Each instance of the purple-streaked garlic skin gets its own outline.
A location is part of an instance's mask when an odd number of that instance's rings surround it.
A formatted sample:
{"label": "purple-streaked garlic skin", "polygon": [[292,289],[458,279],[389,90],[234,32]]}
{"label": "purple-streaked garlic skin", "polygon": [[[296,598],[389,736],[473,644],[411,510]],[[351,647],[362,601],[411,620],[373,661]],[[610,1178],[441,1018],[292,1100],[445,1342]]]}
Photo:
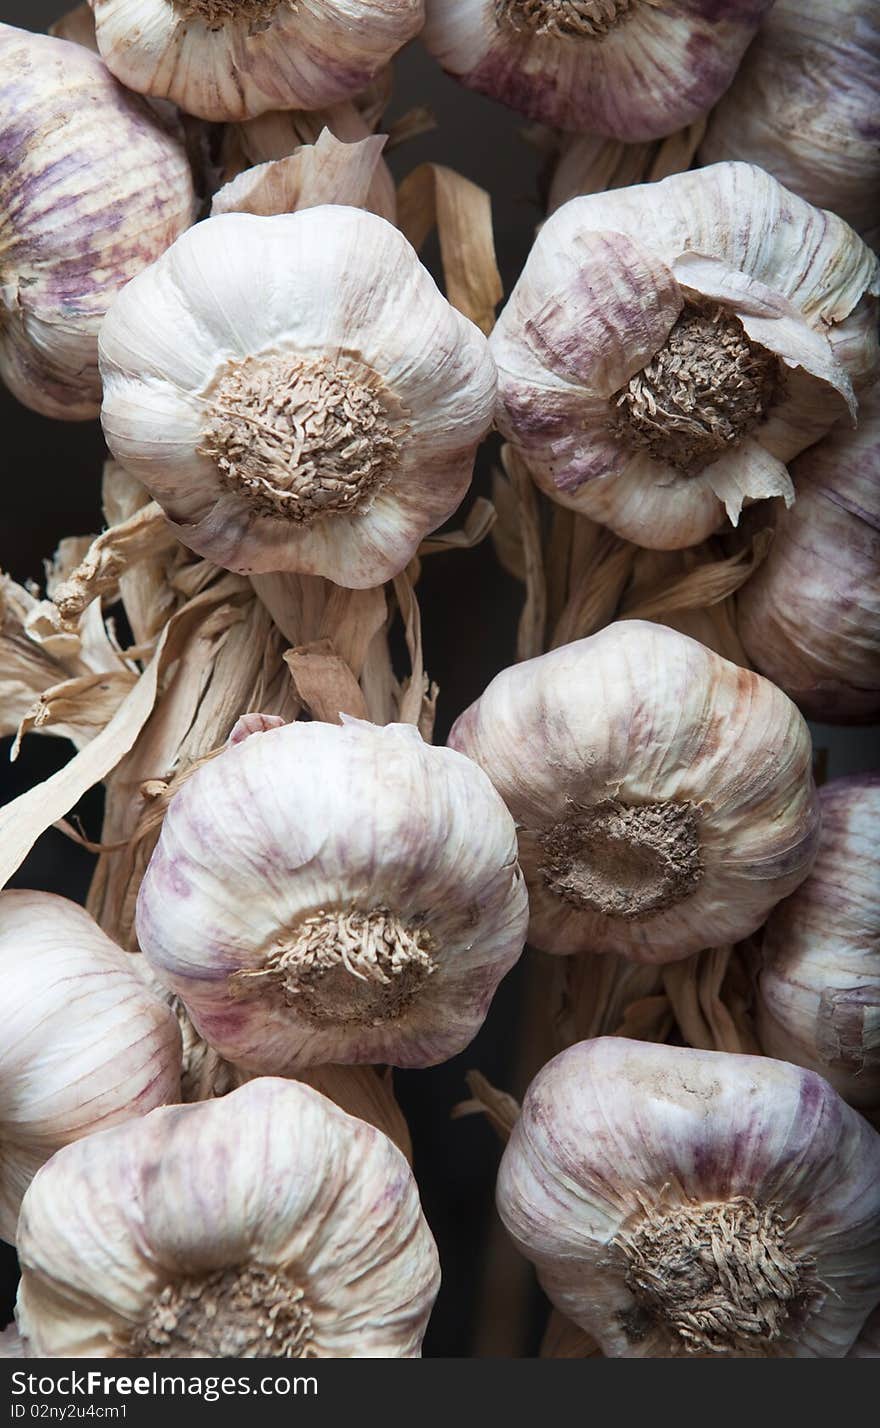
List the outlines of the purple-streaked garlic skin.
{"label": "purple-streaked garlic skin", "polygon": [[[534,1078],[500,1165],[497,1194],[499,1212],[518,1247],[536,1266],[541,1283],[555,1306],[597,1340],[606,1357],[761,1357],[838,1358],[846,1356],[880,1297],[880,1136],[814,1072],[770,1059],[604,1038],[578,1044],[555,1058]],[[668,1310],[688,1308],[675,1300],[687,1283],[693,1259],[655,1260],[645,1253],[644,1228],[692,1218],[706,1278],[695,1286],[694,1301],[716,1300],[724,1306],[730,1288],[721,1277],[713,1290],[710,1239],[700,1237],[700,1222],[737,1203],[771,1228],[775,1265],[792,1274],[790,1298],[780,1306],[774,1330],[766,1333],[733,1314],[739,1333],[728,1345],[723,1316],[704,1312],[696,1342],[680,1335],[684,1312],[674,1321],[657,1295],[646,1301],[644,1271],[673,1276]],[[773,1272],[762,1288],[773,1298]]]}
{"label": "purple-streaked garlic skin", "polygon": [[880,245],[880,20],[873,0],[775,0],[732,84],[712,114],[698,156],[701,163],[738,159],[756,163],[810,202],[845,219],[876,250]]}
{"label": "purple-streaked garlic skin", "polygon": [[647,963],[683,959],[705,946],[737,941],[759,928],[774,905],[798,886],[813,865],[821,820],[812,776],[810,732],[794,704],[768,681],[731,663],[685,635],[647,621],[620,621],[597,634],[501,672],[454,724],[448,743],[485,768],[518,824],[520,859],[530,892],[529,942],[550,953],[613,952]]}
{"label": "purple-streaked garlic skin", "polygon": [[880,825],[880,774],[854,776],[833,781],[820,790],[823,821],[819,852],[808,879],[773,911],[760,937],[762,967],[757,984],[757,1023],[760,1046],[767,1054],[813,1069],[826,1078],[846,1101],[869,1114],[880,1110],[880,865],[877,836]]}
{"label": "purple-streaked garlic skin", "polygon": [[[260,1074],[290,1074],[311,1065],[360,1062],[412,1066],[434,1065],[463,1049],[479,1030],[496,987],[523,950],[528,915],[525,884],[518,866],[514,823],[483,772],[463,756],[425,745],[412,725],[376,726],[347,718],[342,726],[299,723],[254,734],[199,769],[173,799],[138,896],[137,938],[158,979],[183,1000],[200,1035],[226,1058]],[[371,939],[383,937],[394,967]],[[313,970],[316,955],[326,970]]]}
{"label": "purple-streaked garlic skin", "polygon": [[[569,4],[564,0],[428,0],[424,43],[445,69],[467,86],[510,106],[530,118],[567,131],[589,131],[629,141],[653,139],[670,133],[706,113],[727,87],[771,0],[683,0],[661,7],[639,0]],[[559,35],[558,27],[570,23],[571,11],[582,12],[582,32]]]}
{"label": "purple-streaked garlic skin", "polygon": [[382,1131],[346,1113],[314,1089],[293,1081],[260,1077],[220,1098],[158,1110],[136,1122],[96,1135],[58,1154],[35,1180],[22,1211],[20,1256],[23,1273],[15,1313],[27,1357],[154,1358],[417,1358],[440,1280],[436,1246],[420,1206],[417,1187],[406,1158]]}
{"label": "purple-streaked garlic skin", "polygon": [[880,368],[876,329],[880,268],[874,255],[845,223],[810,206],[751,164],[724,163],[659,181],[570,200],[545,222],[489,341],[499,372],[496,424],[526,462],[539,486],[553,499],[649,549],[678,549],[700,543],[728,519],[736,525],[744,502],[776,497],[795,500],[787,463],[840,422],[855,421],[859,394],[874,381]]}
{"label": "purple-streaked garlic skin", "polygon": [[789,694],[808,717],[829,723],[866,724],[880,716],[880,391],[878,387],[862,400],[857,430],[842,425],[792,463],[796,500],[791,510],[777,513],[773,543],[763,564],[737,595],[738,631],[752,664]]}
{"label": "purple-streaked garlic skin", "polygon": [[0,894],[0,996],[4,1008],[5,1042],[0,1048],[0,1237],[14,1242],[20,1201],[34,1172],[61,1146],[180,1098],[181,1040],[176,1017],[147,987],[128,956],[108,938],[83,908],[51,893],[7,889]]}
{"label": "purple-streaked garlic skin", "polygon": [[244,0],[238,4],[212,4],[210,0],[90,0],[96,23],[97,42],[107,67],[130,89],[173,101],[187,112],[215,122],[241,121],[275,109],[313,110],[348,99],[364,89],[424,23],[424,0],[311,0],[306,6],[287,0]]}
{"label": "purple-streaked garlic skin", "polygon": [[0,24],[0,376],[17,398],[42,415],[71,420],[93,419],[100,411],[101,385],[97,367],[97,333],[105,313],[121,287],[162,253],[195,218],[195,192],[183,142],[139,96],[130,95],[86,48]]}

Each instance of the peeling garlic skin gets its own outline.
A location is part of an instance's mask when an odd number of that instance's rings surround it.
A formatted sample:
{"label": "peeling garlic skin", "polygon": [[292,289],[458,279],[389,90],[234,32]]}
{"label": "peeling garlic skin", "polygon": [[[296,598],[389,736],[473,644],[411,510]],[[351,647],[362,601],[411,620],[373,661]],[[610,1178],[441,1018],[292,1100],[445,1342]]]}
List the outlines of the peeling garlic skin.
{"label": "peeling garlic skin", "polygon": [[811,873],[797,891],[774,908],[761,937],[762,968],[757,985],[757,1021],[760,1046],[767,1053],[813,1069],[826,1078],[847,1101],[867,1113],[880,1109],[880,861],[877,850],[877,831],[880,826],[880,775],[862,775],[833,781],[820,790],[823,824],[819,853]]}
{"label": "peeling garlic skin", "polygon": [[727,518],[736,525],[744,503],[770,497],[795,500],[787,463],[841,421],[855,422],[859,394],[876,378],[880,365],[875,327],[880,270],[873,254],[843,221],[812,208],[752,165],[725,163],[651,183],[572,199],[547,219],[489,341],[500,374],[496,423],[548,495],[642,546],[667,551],[703,542]]}
{"label": "peeling garlic skin", "polygon": [[110,76],[100,60],[79,45],[0,24],[0,377],[19,400],[43,415],[68,420],[90,420],[100,412],[101,386],[97,366],[97,330],[116,293],[137,273],[150,264],[194,220],[196,199],[184,144],[139,97],[130,94]]}
{"label": "peeling garlic skin", "polygon": [[858,429],[840,426],[791,465],[798,498],[790,512],[777,511],[772,545],[764,563],[737,594],[737,629],[751,663],[788,693],[809,718],[835,723],[870,723],[880,716],[880,403],[880,387],[876,387],[861,401]]}
{"label": "peeling garlic skin", "polygon": [[736,942],[758,929],[774,905],[802,882],[816,857],[820,818],[812,773],[810,732],[794,705],[774,686],[672,629],[636,620],[616,623],[597,634],[501,672],[453,726],[448,743],[484,767],[518,824],[520,859],[530,893],[529,942],[550,953],[614,952],[645,963],[683,959],[711,943]]}
{"label": "peeling garlic skin", "polygon": [[532,119],[566,130],[586,130],[629,141],[652,139],[672,132],[706,113],[730,83],[739,62],[771,0],[681,0],[658,7],[653,0],[426,0],[427,19],[423,37],[427,47],[447,71],[467,86],[509,105]]}
{"label": "peeling garlic skin", "polygon": [[365,87],[423,25],[424,0],[89,0],[94,14],[98,47],[108,68],[132,90],[172,100],[185,111],[208,120],[223,122],[241,121],[277,109],[312,110],[350,98]]}
{"label": "peeling garlic skin", "polygon": [[403,234],[380,217],[348,206],[323,206],[272,218],[230,213],[198,224],[121,294],[101,328],[102,424],[110,450],[160,501],[182,542],[209,560],[243,574],[287,570],[324,576],[349,589],[377,586],[403,570],[424,536],[453,514],[469,486],[477,446],[491,424],[497,382],[484,334],[446,302]]}
{"label": "peeling garlic skin", "polygon": [[517,863],[514,822],[483,772],[459,754],[425,745],[412,725],[375,726],[347,718],[342,727],[302,722],[254,734],[199,769],[173,799],[138,896],[137,938],[158,979],[184,1002],[200,1035],[225,1058],[256,1073],[293,1074],[309,1066],[336,1063],[436,1064],[462,1050],[479,1030],[498,984],[522,952],[528,917],[526,888]]}
{"label": "peeling garlic skin", "polygon": [[176,1018],[147,988],[126,956],[80,906],[49,893],[7,890],[0,893],[0,997],[4,1010],[4,1040],[0,1050],[0,1237],[14,1243],[21,1199],[34,1173],[61,1146],[180,1098],[181,1041]]}
{"label": "peeling garlic skin", "polygon": [[769,1059],[642,1043],[615,1037],[580,1043],[553,1059],[534,1079],[502,1159],[497,1190],[498,1211],[518,1247],[536,1265],[540,1281],[554,1305],[595,1339],[608,1357],[761,1357],[840,1358],[846,1356],[880,1297],[880,1136],[815,1073]]}
{"label": "peeling garlic skin", "polygon": [[296,1082],[263,1078],[215,1100],[162,1109],[125,1126],[93,1136],[57,1154],[33,1182],[22,1211],[19,1250],[22,1274],[15,1314],[27,1357],[241,1358],[416,1358],[440,1282],[436,1247],[421,1210],[416,1184],[405,1158],[384,1133],[342,1111],[322,1095]]}

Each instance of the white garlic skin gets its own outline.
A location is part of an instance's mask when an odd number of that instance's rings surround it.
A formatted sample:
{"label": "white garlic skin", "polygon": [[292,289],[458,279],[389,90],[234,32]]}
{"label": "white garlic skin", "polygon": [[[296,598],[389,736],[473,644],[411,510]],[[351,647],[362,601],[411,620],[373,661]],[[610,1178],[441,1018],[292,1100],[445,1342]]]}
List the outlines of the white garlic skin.
{"label": "white garlic skin", "polygon": [[737,629],[752,665],[784,689],[809,717],[829,723],[868,723],[880,717],[880,386],[862,400],[858,429],[840,426],[791,465],[798,498],[790,511],[776,511],[773,544],[760,568],[736,595]]}
{"label": "white garlic skin", "polygon": [[[497,1192],[498,1211],[518,1247],[531,1260],[552,1303],[597,1341],[608,1357],[673,1357],[689,1353],[685,1339],[631,1284],[638,1233],[653,1218],[695,1212],[741,1199],[775,1216],[784,1228],[783,1254],[799,1268],[807,1298],[775,1337],[758,1332],[740,1339],[736,1353],[725,1354],[723,1332],[709,1324],[698,1356],[844,1358],[880,1297],[880,1136],[815,1073],[765,1058],[650,1044],[611,1037],[577,1044],[552,1060],[533,1081],[501,1162]],[[668,1258],[647,1265],[669,1280],[671,1291],[684,1287],[694,1261],[668,1247]],[[709,1269],[694,1298],[713,1298]],[[724,1306],[729,1291],[723,1280],[714,1286],[714,1296]]]}
{"label": "white garlic skin", "polygon": [[33,1174],[59,1147],[180,1098],[181,1044],[176,1018],[147,988],[126,957],[80,906],[49,893],[5,889],[0,895],[0,984],[4,1016],[4,1037],[0,1052],[0,1237],[14,1243],[20,1201]]}
{"label": "white garlic skin", "polygon": [[851,1104],[867,1112],[880,1110],[880,860],[876,836],[880,823],[880,775],[857,775],[833,781],[820,790],[823,824],[818,856],[809,876],[794,893],[775,908],[761,934],[761,970],[757,987],[757,1021],[760,1047],[769,1055],[817,1070]]}
{"label": "white garlic skin", "polygon": [[793,703],[773,685],[672,629],[635,620],[619,622],[592,636],[501,672],[453,726],[448,743],[484,767],[518,823],[520,859],[530,892],[529,942],[550,953],[614,952],[644,963],[678,961],[707,946],[737,941],[758,929],[776,903],[799,885],[813,864],[819,832],[819,810],[812,776],[810,732]]}
{"label": "white garlic skin", "polygon": [[187,112],[214,121],[240,121],[274,109],[314,109],[349,98],[366,87],[375,76],[420,29],[424,18],[423,0],[310,0],[306,6],[290,0],[127,0],[91,0],[100,52],[109,69],[132,90],[173,101]]}
{"label": "white garlic skin", "polygon": [[144,101],[121,88],[96,56],[78,44],[17,29],[0,24],[0,249],[4,257],[0,287],[0,377],[21,402],[43,415],[69,420],[93,419],[100,411],[101,387],[97,366],[97,331],[113,298],[133,276],[154,260],[194,220],[196,200],[183,140],[163,124]]}
{"label": "white garlic skin", "polygon": [[110,450],[162,505],[182,543],[215,563],[244,574],[284,570],[324,576],[347,588],[375,587],[403,570],[426,534],[452,515],[470,485],[476,448],[491,425],[497,382],[485,335],[447,302],[403,235],[383,218],[352,207],[324,205],[271,218],[229,213],[197,224],[121,293],[101,327],[102,423]]}
{"label": "white garlic skin", "polygon": [[[19,1249],[22,1274],[15,1314],[28,1357],[416,1358],[439,1285],[438,1255],[405,1157],[381,1131],[348,1115],[313,1089],[295,1082],[263,1078],[215,1100],[171,1107],[65,1148],[34,1179],[22,1209]],[[282,1308],[273,1325],[263,1313],[269,1289]]]}
{"label": "white garlic skin", "polygon": [[[462,1050],[478,1032],[499,982],[522,952],[527,924],[527,893],[517,864],[515,824],[483,772],[458,753],[425,745],[412,725],[379,727],[346,717],[342,726],[302,722],[253,734],[197,770],[172,800],[137,900],[138,941],[159,980],[184,1002],[200,1035],[226,1058],[260,1074],[290,1074],[312,1065],[365,1062],[409,1066],[433,1065]],[[370,947],[386,926],[397,928],[393,965]],[[326,971],[311,970],[311,959],[326,954]]]}
{"label": "white garlic skin", "polygon": [[810,202],[845,219],[875,250],[880,244],[880,151],[877,140],[877,111],[880,100],[880,20],[874,0],[774,0],[732,84],[713,111],[699,154],[701,164],[740,158],[757,164]]}
{"label": "white garlic skin", "polygon": [[[842,220],[813,208],[751,164],[724,163],[646,184],[571,199],[546,220],[489,341],[499,374],[496,424],[525,460],[539,486],[551,497],[641,546],[668,551],[701,543],[727,520],[737,524],[743,504],[767,498],[795,499],[787,463],[841,421],[855,422],[859,395],[880,372],[876,325],[880,270],[874,254]],[[678,374],[697,372],[689,385]]]}
{"label": "white garlic skin", "polygon": [[426,0],[425,44],[443,67],[467,86],[504,103],[533,119],[564,130],[585,130],[628,141],[652,139],[672,132],[705,113],[729,84],[770,0],[731,0],[720,7],[715,0],[683,0],[672,7],[647,0],[467,0]]}

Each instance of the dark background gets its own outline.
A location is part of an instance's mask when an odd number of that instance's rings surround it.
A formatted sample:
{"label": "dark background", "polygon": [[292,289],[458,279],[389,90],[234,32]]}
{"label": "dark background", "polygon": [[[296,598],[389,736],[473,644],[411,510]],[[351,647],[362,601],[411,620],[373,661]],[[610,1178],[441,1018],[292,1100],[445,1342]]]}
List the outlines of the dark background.
{"label": "dark background", "polygon": [[[495,1083],[522,1094],[522,1043],[529,1035],[528,1008],[541,967],[529,953],[500,987],[483,1031],[464,1054],[435,1069],[396,1073],[397,1092],[413,1132],[416,1171],[425,1209],[440,1249],[444,1281],[425,1343],[426,1356],[504,1356],[535,1353],[546,1309],[525,1265],[508,1246],[494,1214],[491,1196],[500,1146],[481,1117],[450,1121],[450,1108],[466,1094],[464,1072],[477,1066]],[[540,156],[523,139],[521,118],[447,80],[416,41],[399,59],[389,122],[416,105],[429,105],[438,120],[437,129],[396,149],[388,159],[397,180],[422,161],[435,160],[455,168],[492,192],[498,261],[508,293],[528,251],[539,217]],[[0,388],[0,425],[4,467],[0,487],[0,566],[18,580],[41,579],[43,564],[63,536],[96,533],[100,528],[100,476],[104,449],[99,423],[60,423],[30,413]],[[434,556],[426,562],[419,588],[427,667],[441,690],[435,739],[443,741],[456,714],[478,695],[495,672],[513,662],[516,619],[522,597],[519,586],[499,568],[489,542],[477,551]],[[12,886],[43,888],[84,900],[93,857],[52,830],[43,837],[12,882]],[[16,765],[6,762],[10,741],[0,741],[0,803],[5,802],[63,765],[71,747],[61,740],[28,736]],[[829,778],[873,764],[874,730],[813,730],[817,745],[829,752]],[[0,19],[40,31],[70,7],[55,0],[0,0]],[[11,1317],[15,1280],[14,1254],[0,1243],[0,1326]],[[98,836],[102,799],[96,790],[77,809],[90,835]],[[475,489],[487,493],[494,447],[490,443],[480,457]],[[438,278],[436,246],[423,254]]]}

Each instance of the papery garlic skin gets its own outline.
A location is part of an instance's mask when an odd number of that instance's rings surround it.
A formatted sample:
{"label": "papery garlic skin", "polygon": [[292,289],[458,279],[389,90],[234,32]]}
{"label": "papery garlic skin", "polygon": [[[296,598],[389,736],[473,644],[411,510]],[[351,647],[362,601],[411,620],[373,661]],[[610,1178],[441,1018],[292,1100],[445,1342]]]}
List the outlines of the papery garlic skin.
{"label": "papery garlic skin", "polygon": [[702,164],[737,158],[756,163],[805,199],[844,218],[875,250],[880,244],[880,148],[878,144],[877,110],[880,105],[880,19],[874,0],[774,0],[731,86],[713,111],[699,155]]}
{"label": "papery garlic skin", "polygon": [[804,880],[816,854],[820,814],[812,777],[810,732],[795,706],[768,681],[723,659],[693,639],[661,626],[634,620],[615,623],[595,635],[502,671],[454,724],[448,743],[484,768],[517,821],[520,859],[530,893],[529,942],[550,953],[613,952],[644,962],[675,962],[709,945],[738,941],[758,929],[774,905]]}
{"label": "papery garlic skin", "polygon": [[833,723],[868,723],[880,716],[880,390],[877,386],[860,403],[860,422],[855,432],[841,425],[791,465],[798,498],[790,511],[777,513],[773,542],[764,563],[736,595],[737,630],[751,663],[787,692],[809,717]]}
{"label": "papery garlic skin", "polygon": [[79,45],[3,25],[0,31],[0,377],[19,400],[43,415],[69,420],[93,419],[100,410],[101,388],[97,365],[97,332],[110,303],[127,281],[153,261],[195,218],[195,194],[183,141],[139,98],[124,91],[95,56]]}
{"label": "papery garlic skin", "polygon": [[534,1079],[501,1162],[497,1191],[498,1212],[519,1248],[536,1266],[541,1283],[554,1305],[595,1339],[607,1357],[759,1357],[838,1358],[846,1356],[880,1294],[880,1136],[815,1073],[769,1059],[604,1038],[578,1044],[553,1059]]}
{"label": "papery garlic skin", "polygon": [[[241,164],[255,166],[283,159],[292,155],[305,145],[326,143],[325,129],[342,143],[356,145],[365,139],[374,138],[374,132],[354,104],[338,105],[324,114],[309,115],[288,111],[272,111],[226,131],[228,149],[232,154],[234,168]],[[396,186],[390,168],[383,158],[376,165],[364,207],[392,223],[396,223],[397,211]]]}
{"label": "papery garlic skin", "polygon": [[660,6],[653,0],[426,0],[425,45],[444,67],[465,85],[511,106],[531,118],[565,130],[585,130],[630,141],[657,138],[687,124],[707,111],[729,84],[770,0],[680,0]]}
{"label": "papery garlic skin", "polygon": [[0,1051],[0,1237],[14,1243],[20,1201],[35,1171],[63,1145],[180,1098],[181,1037],[173,1014],[148,990],[125,956],[80,906],[49,893],[5,889],[0,895],[0,996],[3,1005],[4,1035]]}
{"label": "papery garlic skin", "polygon": [[225,1057],[257,1073],[293,1073],[310,1065],[363,1062],[415,1067],[436,1064],[466,1047],[481,1025],[498,983],[522,952],[527,924],[527,894],[517,862],[514,823],[483,772],[458,754],[425,745],[412,725],[376,726],[346,718],[343,725],[296,723],[249,736],[198,770],[173,797],[137,900],[137,936],[158,979],[183,1000],[200,1035]]}
{"label": "papery garlic skin", "polygon": [[100,331],[104,433],[115,456],[161,502],[180,540],[207,559],[241,573],[287,570],[322,575],[350,589],[376,586],[403,570],[424,536],[453,513],[470,483],[476,446],[491,425],[496,377],[486,338],[445,301],[405,237],[391,224],[362,210],[328,205],[270,218],[235,213],[209,219],[189,231],[156,264],[125,287]]}
{"label": "papery garlic skin", "polygon": [[259,0],[90,0],[96,23],[97,42],[107,67],[132,90],[174,101],[187,112],[213,121],[240,121],[274,109],[313,109],[351,97],[364,87],[420,29],[425,15],[422,0]]}
{"label": "papery garlic skin", "polygon": [[818,856],[808,879],[773,911],[761,935],[761,970],[757,984],[756,1011],[760,1047],[769,1055],[811,1068],[826,1078],[849,1103],[868,1112],[880,1109],[880,859],[876,834],[880,825],[880,775],[858,775],[833,781],[820,790],[823,821]]}
{"label": "papery garlic skin", "polygon": [[22,1208],[19,1248],[22,1276],[15,1313],[28,1357],[241,1358],[416,1358],[440,1281],[436,1247],[421,1210],[415,1181],[403,1155],[382,1132],[348,1115],[311,1088],[289,1081],[260,1078],[217,1100],[159,1110],[136,1122],[91,1137],[58,1153],[34,1180]]}
{"label": "papery garlic skin", "polygon": [[653,549],[678,549],[702,542],[728,518],[736,525],[743,503],[772,496],[795,499],[787,463],[840,420],[855,419],[858,392],[880,371],[875,327],[880,268],[873,254],[842,220],[812,208],[752,165],[727,163],[633,187],[570,200],[545,223],[489,341],[500,373],[496,425],[526,460],[538,484],[551,498],[592,518],[628,540]]}

